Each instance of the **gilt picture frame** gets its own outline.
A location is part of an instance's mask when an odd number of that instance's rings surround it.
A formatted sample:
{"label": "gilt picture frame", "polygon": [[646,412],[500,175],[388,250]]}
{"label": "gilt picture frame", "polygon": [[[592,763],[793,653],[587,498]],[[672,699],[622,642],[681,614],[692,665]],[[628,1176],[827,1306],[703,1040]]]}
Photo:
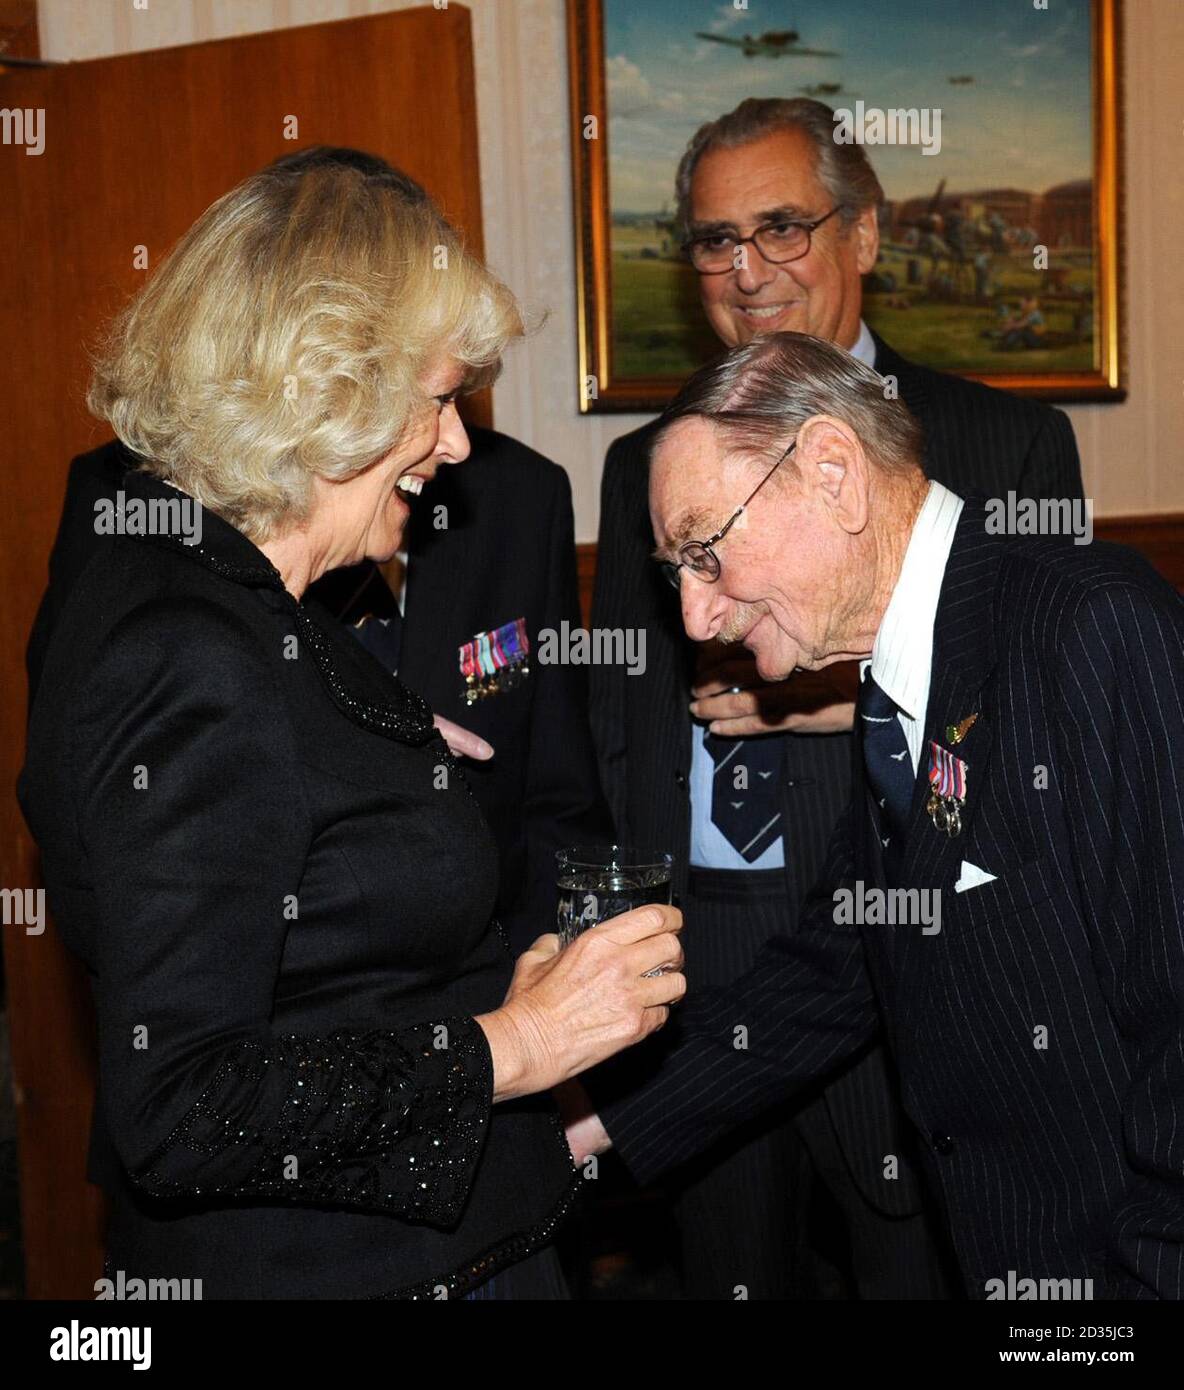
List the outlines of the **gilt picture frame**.
{"label": "gilt picture frame", "polygon": [[[862,141],[885,190],[878,263],[864,281],[864,316],[871,327],[911,360],[1026,395],[1057,401],[1121,400],[1125,395],[1120,314],[1120,0],[1058,0],[1046,10],[1005,0],[982,0],[972,8],[909,0],[886,7],[873,0],[684,0],[568,0],[580,411],[584,412],[661,410],[692,370],[722,349],[700,309],[696,274],[682,249],[673,190],[678,159],[695,129],[751,96],[812,96],[834,108],[837,135]],[[892,140],[894,116],[912,141]]]}

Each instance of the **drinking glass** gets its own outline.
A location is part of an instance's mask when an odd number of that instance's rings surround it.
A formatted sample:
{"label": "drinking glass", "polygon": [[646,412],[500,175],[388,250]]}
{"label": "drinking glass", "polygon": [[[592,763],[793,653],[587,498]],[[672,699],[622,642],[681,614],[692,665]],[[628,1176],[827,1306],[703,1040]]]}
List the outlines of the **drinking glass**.
{"label": "drinking glass", "polygon": [[608,845],[604,846],[579,846],[557,851],[558,911],[557,930],[564,947],[588,928],[636,908],[650,904],[671,902],[673,856],[668,853],[630,846]]}

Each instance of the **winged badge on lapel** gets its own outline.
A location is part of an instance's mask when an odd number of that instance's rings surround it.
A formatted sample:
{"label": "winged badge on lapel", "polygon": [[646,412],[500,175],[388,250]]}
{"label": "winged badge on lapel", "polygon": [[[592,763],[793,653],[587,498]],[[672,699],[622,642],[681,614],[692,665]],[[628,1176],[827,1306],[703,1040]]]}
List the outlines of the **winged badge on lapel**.
{"label": "winged badge on lapel", "polygon": [[504,693],[518,686],[530,673],[529,653],[530,645],[524,617],[519,617],[497,628],[479,633],[459,647],[459,668],[465,682],[463,694],[466,704],[472,705],[479,699]]}

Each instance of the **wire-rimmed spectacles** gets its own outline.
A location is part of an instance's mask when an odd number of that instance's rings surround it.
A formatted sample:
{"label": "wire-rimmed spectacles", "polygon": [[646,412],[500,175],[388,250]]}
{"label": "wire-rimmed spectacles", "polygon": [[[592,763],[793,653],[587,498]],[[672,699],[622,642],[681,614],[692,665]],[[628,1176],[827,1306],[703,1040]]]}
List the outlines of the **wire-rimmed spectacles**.
{"label": "wire-rimmed spectacles", "polygon": [[797,445],[794,439],[721,529],[704,541],[689,540],[678,547],[678,562],[662,561],[661,567],[668,580],[675,589],[681,589],[681,570],[684,566],[697,578],[707,583],[713,583],[718,580],[721,570],[720,562],[714,548],[728,533],[767,481]]}

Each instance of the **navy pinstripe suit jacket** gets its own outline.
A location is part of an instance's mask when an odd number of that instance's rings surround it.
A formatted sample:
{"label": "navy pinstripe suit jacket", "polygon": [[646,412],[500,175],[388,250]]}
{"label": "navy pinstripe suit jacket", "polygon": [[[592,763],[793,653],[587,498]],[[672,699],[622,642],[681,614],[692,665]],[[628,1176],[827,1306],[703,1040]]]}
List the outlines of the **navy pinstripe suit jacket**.
{"label": "navy pinstripe suit jacket", "polygon": [[[734,985],[685,1001],[681,1045],[649,1087],[607,1107],[601,1116],[631,1169],[644,1180],[693,1155],[734,1126],[791,1095],[883,1032],[899,1071],[904,1107],[927,1142],[924,1163],[940,1198],[969,1295],[985,1298],[988,1280],[1009,1278],[1093,1279],[1093,1297],[1180,1297],[1184,1290],[1184,771],[1172,745],[1184,726],[1184,602],[1135,553],[1117,546],[986,534],[983,505],[969,502],[958,524],[937,611],[926,737],[899,884],[941,892],[941,931],[925,935],[917,927],[835,924],[835,888],[884,885],[870,799],[857,753],[852,800],[831,840],[827,864],[795,934],[770,940],[754,968]],[[979,718],[956,750],[969,767],[963,832],[953,839],[935,829],[925,810],[929,739],[950,747],[943,730],[974,712]],[[955,893],[963,859],[996,876],[993,882]],[[733,1046],[738,1026],[747,1029],[747,1051]]]}
{"label": "navy pinstripe suit jacket", "polygon": [[[683,632],[676,600],[648,556],[653,546],[647,496],[650,425],[615,442],[607,457],[603,480],[593,625],[606,628],[645,627],[647,639],[646,675],[629,677],[619,665],[591,668],[591,713],[605,791],[622,841],[666,847],[676,851],[676,894],[685,894],[691,818],[687,780],[691,757],[691,721],[687,708],[695,650]],[[1072,429],[1063,412],[908,362],[877,337],[876,369],[896,380],[899,395],[924,428],[926,473],[961,495],[1081,498],[1083,484]],[[882,1212],[901,1216],[921,1209],[917,1172],[906,1159],[896,1180],[884,1180],[882,1154],[910,1150],[881,1048],[874,1047],[826,1088],[825,1102],[848,1164],[865,1198]],[[785,766],[781,791],[788,910],[785,932],[793,932],[798,911],[823,867],[830,834],[850,795],[851,736],[837,735],[785,735]],[[589,1088],[597,1100],[626,1091],[658,1067],[676,1032],[671,1028],[590,1076]]]}

